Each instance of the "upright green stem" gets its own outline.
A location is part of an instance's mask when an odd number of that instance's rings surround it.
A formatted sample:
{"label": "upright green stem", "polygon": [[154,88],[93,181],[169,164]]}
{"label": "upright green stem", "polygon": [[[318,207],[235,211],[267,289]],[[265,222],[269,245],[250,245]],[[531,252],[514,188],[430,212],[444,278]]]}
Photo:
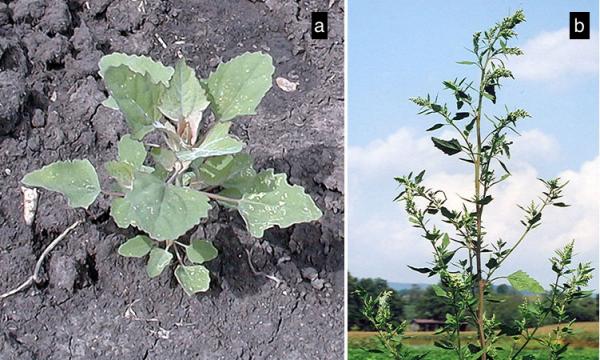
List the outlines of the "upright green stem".
{"label": "upright green stem", "polygon": [[[486,347],[486,342],[484,328],[484,295],[485,283],[482,276],[481,251],[482,246],[482,235],[481,228],[483,205],[476,203],[476,227],[477,237],[474,251],[476,259],[476,266],[478,286],[478,296],[477,321],[479,342],[482,350]],[[476,201],[480,201],[481,187],[480,179],[481,165],[481,150],[482,146],[481,135],[481,117],[482,109],[485,73],[489,61],[488,57],[481,71],[480,88],[476,118],[476,127],[477,145],[476,149],[474,183],[475,181],[475,197]],[[486,360],[487,356],[484,350],[481,360]]]}

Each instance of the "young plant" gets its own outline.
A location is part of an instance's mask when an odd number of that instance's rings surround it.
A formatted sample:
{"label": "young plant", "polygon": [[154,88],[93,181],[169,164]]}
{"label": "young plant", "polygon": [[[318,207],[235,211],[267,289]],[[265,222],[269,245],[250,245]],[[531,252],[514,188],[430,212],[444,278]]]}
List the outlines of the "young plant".
{"label": "young plant", "polygon": [[[211,242],[204,239],[193,239],[187,244],[179,238],[205,218],[215,202],[239,212],[252,236],[261,238],[265,230],[274,226],[287,227],[296,223],[317,220],[323,215],[301,186],[287,184],[286,174],[277,174],[271,169],[255,171],[250,155],[242,153],[244,143],[228,132],[235,117],[255,114],[255,109],[271,86],[274,69],[271,56],[258,52],[243,54],[220,66],[206,79],[200,80],[182,58],[173,69],[147,57],[117,53],[104,56],[99,63],[99,74],[103,78],[110,96],[102,105],[122,111],[131,132],[119,139],[117,159],[106,163],[105,169],[115,182],[110,190],[102,190],[96,171],[88,160],[58,161],[26,175],[22,180],[22,184],[59,192],[66,196],[71,207],[89,208],[101,192],[113,196],[110,213],[119,228],[137,227],[142,233],[130,239],[118,248],[119,254],[129,257],[148,257],[146,270],[150,277],[156,277],[175,260],[177,264],[173,274],[188,295],[208,290],[210,281],[209,270],[202,264],[215,258],[218,252]],[[145,135],[157,131],[164,144],[146,142]],[[215,116],[209,124],[208,110]]]}
{"label": "young plant", "polygon": [[[393,321],[393,315],[390,309],[389,301],[392,294],[392,290],[384,291],[374,298],[364,291],[358,290],[357,293],[360,296],[362,304],[361,313],[371,324],[377,333],[376,337],[389,355],[395,360],[421,360],[425,358],[428,353],[418,354],[414,354],[404,345],[402,341],[407,338],[404,334],[408,325],[406,321],[399,323]],[[381,352],[376,349],[371,349],[370,352]]]}
{"label": "young plant", "polygon": [[[560,199],[566,183],[559,179],[541,180],[546,189],[538,200],[520,207],[524,213],[522,235],[511,244],[500,239],[494,242],[487,238],[483,221],[484,210],[494,204],[492,189],[511,175],[506,163],[512,142],[508,137],[509,132],[517,133],[516,128],[520,121],[531,116],[523,109],[507,110],[504,115],[488,115],[483,111],[488,104],[496,104],[501,81],[514,77],[503,61],[508,57],[524,54],[519,48],[509,46],[508,42],[516,36],[515,27],[525,21],[524,13],[519,10],[482,33],[478,32],[473,35],[471,52],[474,59],[458,63],[477,68],[479,75],[478,82],[457,79],[443,82],[444,88],[450,92],[456,104],[456,110],[452,113],[449,106],[428,95],[410,99],[421,108],[420,114],[439,116],[443,120],[431,126],[427,131],[449,128],[457,132],[457,138],[432,138],[433,145],[447,155],[456,157],[472,166],[474,183],[472,196],[466,197],[460,209],[449,209],[444,191],[426,187],[423,182],[425,172],[396,178],[403,191],[394,199],[403,202],[410,222],[423,233],[423,237],[432,244],[433,250],[432,266],[412,269],[429,276],[439,276],[441,286],[434,286],[435,293],[450,306],[452,312],[446,315],[446,322],[441,332],[446,336],[435,345],[455,353],[458,359],[494,359],[498,353],[508,354],[508,359],[519,359],[523,350],[533,338],[548,348],[553,360],[567,349],[561,342],[562,336],[570,331],[571,320],[566,318],[564,307],[575,299],[590,294],[580,289],[588,284],[592,269],[588,263],[571,268],[572,244],[557,253],[557,257],[552,259],[552,270],[558,274],[546,297],[532,304],[522,306],[522,321],[517,324],[501,324],[486,309],[486,303],[494,301],[489,290],[495,281],[504,278],[517,290],[541,294],[545,292],[544,288],[524,271],[518,271],[506,276],[497,276],[501,266],[532,231],[540,226],[543,213],[550,207],[567,207]],[[558,328],[554,336],[544,339],[535,337],[536,329],[549,317],[566,326]],[[461,343],[461,328],[462,324],[469,324],[477,330],[478,343]],[[500,335],[509,335],[523,341],[514,343],[512,347],[503,349],[497,342]],[[443,229],[430,221],[436,218],[447,224]]]}

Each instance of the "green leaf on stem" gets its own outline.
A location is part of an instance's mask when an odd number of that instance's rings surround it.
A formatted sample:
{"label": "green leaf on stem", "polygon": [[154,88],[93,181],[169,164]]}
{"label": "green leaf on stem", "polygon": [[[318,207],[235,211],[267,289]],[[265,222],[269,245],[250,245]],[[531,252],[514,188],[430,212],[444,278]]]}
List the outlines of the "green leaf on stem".
{"label": "green leaf on stem", "polygon": [[276,225],[284,228],[296,223],[305,222],[316,220],[322,216],[322,212],[315,204],[310,196],[306,194],[301,186],[295,185],[291,186],[287,183],[285,174],[275,174],[271,168],[258,174],[255,178],[252,186],[247,189],[237,204],[237,208],[244,220],[251,235],[258,238],[262,237],[265,230]]}
{"label": "green leaf on stem", "polygon": [[142,257],[146,255],[150,252],[153,247],[153,241],[148,237],[144,235],[138,235],[128,240],[124,243],[118,248],[118,253],[123,256],[128,257]]}
{"label": "green leaf on stem", "polygon": [[208,269],[201,265],[190,266],[178,265],[174,273],[176,278],[188,296],[191,296],[198,292],[203,292],[208,290],[210,285],[210,277]]}
{"label": "green leaf on stem", "polygon": [[431,286],[436,296],[441,297],[446,297],[448,296],[446,291],[443,288],[436,284],[432,284]]}
{"label": "green leaf on stem", "polygon": [[206,82],[206,86],[212,109],[219,121],[228,121],[238,116],[255,114],[255,109],[272,84],[272,77],[274,70],[271,57],[260,52],[245,53],[225,63],[220,64],[215,72],[211,74]]}
{"label": "green leaf on stem", "polygon": [[457,139],[445,140],[433,137],[431,138],[435,146],[446,154],[450,156],[459,153],[461,150],[461,146]]}
{"label": "green leaf on stem", "polygon": [[205,91],[196,77],[195,71],[186,64],[184,59],[180,59],[176,65],[174,73],[169,83],[169,87],[161,96],[159,108],[164,115],[174,121],[179,121],[187,118],[191,115],[200,113],[200,118],[202,112],[209,104]]}
{"label": "green leaf on stem", "polygon": [[189,260],[195,263],[200,264],[217,258],[218,252],[211,242],[204,240],[194,239],[191,243],[186,249],[186,254]]}
{"label": "green leaf on stem", "polygon": [[109,68],[124,65],[128,67],[132,71],[140,74],[149,76],[153,83],[158,83],[160,82],[166,86],[169,84],[169,80],[173,74],[174,70],[171,66],[165,66],[159,62],[155,62],[150,58],[145,56],[131,55],[120,53],[112,53],[101,58],[98,65],[99,67],[99,75],[104,78],[106,73]]}
{"label": "green leaf on stem", "polygon": [[[245,184],[256,176],[256,172],[253,168],[252,158],[247,154],[241,153],[240,154],[212,157],[205,160],[199,168],[199,176],[202,183],[211,186],[218,186],[222,185],[229,189],[238,189],[243,184]],[[241,198],[241,193],[238,193],[236,198]]]}
{"label": "green leaf on stem", "polygon": [[92,164],[87,160],[70,160],[68,161],[57,161],[25,175],[21,181],[24,185],[34,187],[40,187],[49,190],[59,192],[67,198],[69,207],[81,207],[87,209],[89,205],[93,203],[101,191],[97,174]]}
{"label": "green leaf on stem", "polygon": [[139,170],[142,166],[145,160],[147,153],[145,147],[143,143],[133,139],[128,134],[120,138],[118,145],[118,156],[119,160],[129,164],[136,170]]}
{"label": "green leaf on stem", "polygon": [[158,109],[157,105],[164,88],[161,83],[155,84],[149,75],[145,75],[132,71],[129,67],[122,65],[117,67],[109,67],[104,74],[105,83],[111,95],[121,111],[124,115],[127,122],[132,131],[132,137],[135,139],[141,139],[149,132],[153,130],[153,126],[154,122],[160,119],[162,115]]}
{"label": "green leaf on stem", "polygon": [[526,291],[534,293],[544,293],[544,289],[535,279],[531,278],[528,274],[520,270],[515,272],[508,276],[508,280],[513,288],[518,291]]}
{"label": "green leaf on stem", "polygon": [[228,133],[231,123],[216,123],[208,133],[206,137],[198,147],[181,151],[176,154],[179,159],[186,161],[192,161],[199,158],[203,158],[238,153],[243,149],[244,144],[236,138]]}
{"label": "green leaf on stem", "polygon": [[207,196],[190,188],[184,188],[165,183],[154,175],[136,172],[132,190],[123,198],[114,199],[111,208],[111,214],[118,226],[123,228],[132,225],[148,233],[153,239],[160,240],[176,239],[197,224],[202,217],[206,217],[211,206]]}
{"label": "green leaf on stem", "polygon": [[148,276],[152,278],[159,276],[162,272],[170,263],[173,257],[172,253],[161,248],[155,247],[150,251],[150,255],[147,264],[146,268]]}
{"label": "green leaf on stem", "polygon": [[155,162],[159,164],[166,170],[171,171],[174,167],[175,163],[177,162],[177,158],[174,152],[169,149],[163,148],[152,148],[150,153]]}
{"label": "green leaf on stem", "polygon": [[425,130],[428,131],[433,131],[443,127],[444,126],[446,125],[439,123],[438,123],[427,129]]}
{"label": "green leaf on stem", "polygon": [[128,163],[120,161],[111,160],[104,164],[104,166],[110,176],[115,179],[120,186],[127,189],[131,188],[133,181],[134,174],[134,170],[132,166]]}

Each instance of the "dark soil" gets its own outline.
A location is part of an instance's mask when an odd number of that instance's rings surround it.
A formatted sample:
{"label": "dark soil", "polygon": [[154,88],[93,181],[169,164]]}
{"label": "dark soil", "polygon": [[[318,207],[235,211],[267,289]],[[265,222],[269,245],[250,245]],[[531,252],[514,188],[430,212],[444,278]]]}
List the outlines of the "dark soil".
{"label": "dark soil", "polygon": [[[0,294],[17,286],[31,274],[36,260],[46,246],[69,225],[80,218],[86,220],[53,251],[43,267],[44,283],[0,302],[0,359],[343,359],[343,17],[342,1],[247,1],[21,0],[0,2]],[[317,223],[303,224],[286,229],[272,229],[260,241],[247,236],[239,214],[214,208],[209,219],[188,234],[213,240],[221,255],[208,266],[214,274],[210,292],[189,298],[177,285],[170,271],[151,281],[145,274],[144,261],[119,257],[115,249],[135,231],[118,229],[108,215],[109,197],[100,198],[88,211],[69,209],[63,196],[42,190],[35,222],[31,228],[24,223],[19,181],[25,173],[60,159],[88,158],[99,170],[102,184],[108,184],[102,164],[116,156],[116,141],[128,131],[120,113],[100,106],[107,94],[96,72],[101,55],[117,51],[147,55],[173,65],[180,51],[203,78],[219,64],[243,52],[261,50],[273,56],[278,76],[300,83],[297,91],[288,93],[274,86],[258,108],[258,115],[236,120],[234,131],[248,143],[248,151],[255,157],[257,168],[271,167],[289,174],[290,182],[304,186],[326,215]],[[310,40],[310,11],[329,10],[329,40]],[[282,285],[250,270],[246,250],[251,250],[255,270],[283,279]]]}

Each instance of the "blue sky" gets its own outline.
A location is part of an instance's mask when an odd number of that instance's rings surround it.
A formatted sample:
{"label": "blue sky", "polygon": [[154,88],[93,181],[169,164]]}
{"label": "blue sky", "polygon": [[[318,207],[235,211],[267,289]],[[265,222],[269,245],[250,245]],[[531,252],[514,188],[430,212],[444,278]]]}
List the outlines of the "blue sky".
{"label": "blue sky", "polygon": [[[429,93],[443,95],[440,81],[474,74],[470,68],[454,62],[470,59],[465,47],[470,46],[472,33],[486,28],[518,8],[524,9],[528,21],[518,27],[519,37],[513,44],[523,47],[527,54],[513,63],[517,80],[505,81],[494,113],[503,114],[503,105],[524,108],[534,117],[521,123],[520,130],[524,136],[516,139],[515,165],[518,172],[505,188],[499,190],[508,199],[524,202],[523,197],[529,195],[534,199],[535,177],[572,176],[574,185],[568,192],[579,209],[569,209],[567,213],[548,216],[549,229],[539,233],[547,247],[530,245],[523,248],[524,254],[540,249],[539,263],[529,263],[521,257],[508,266],[532,265],[531,272],[545,279],[547,267],[544,259],[551,255],[551,245],[563,244],[571,236],[580,235],[584,258],[598,262],[597,203],[589,204],[589,196],[596,196],[598,152],[598,76],[597,1],[578,2],[552,1],[497,1],[493,2],[467,1],[452,2],[370,1],[348,0],[348,139],[349,197],[348,220],[349,271],[358,276],[379,276],[393,281],[426,282],[426,278],[408,271],[404,265],[425,265],[429,256],[423,240],[409,230],[401,206],[390,203],[397,192],[392,177],[423,168],[432,168],[433,181],[444,185],[456,183],[457,191],[462,190],[461,178],[469,169],[439,152],[430,153],[424,130],[434,123],[435,118],[415,115],[418,109],[407,98]],[[565,33],[570,11],[591,11],[593,40],[567,40]],[[500,219],[496,230],[512,235],[513,229],[496,214],[490,214],[491,220]],[[499,203],[499,208],[509,210],[508,204]]]}

